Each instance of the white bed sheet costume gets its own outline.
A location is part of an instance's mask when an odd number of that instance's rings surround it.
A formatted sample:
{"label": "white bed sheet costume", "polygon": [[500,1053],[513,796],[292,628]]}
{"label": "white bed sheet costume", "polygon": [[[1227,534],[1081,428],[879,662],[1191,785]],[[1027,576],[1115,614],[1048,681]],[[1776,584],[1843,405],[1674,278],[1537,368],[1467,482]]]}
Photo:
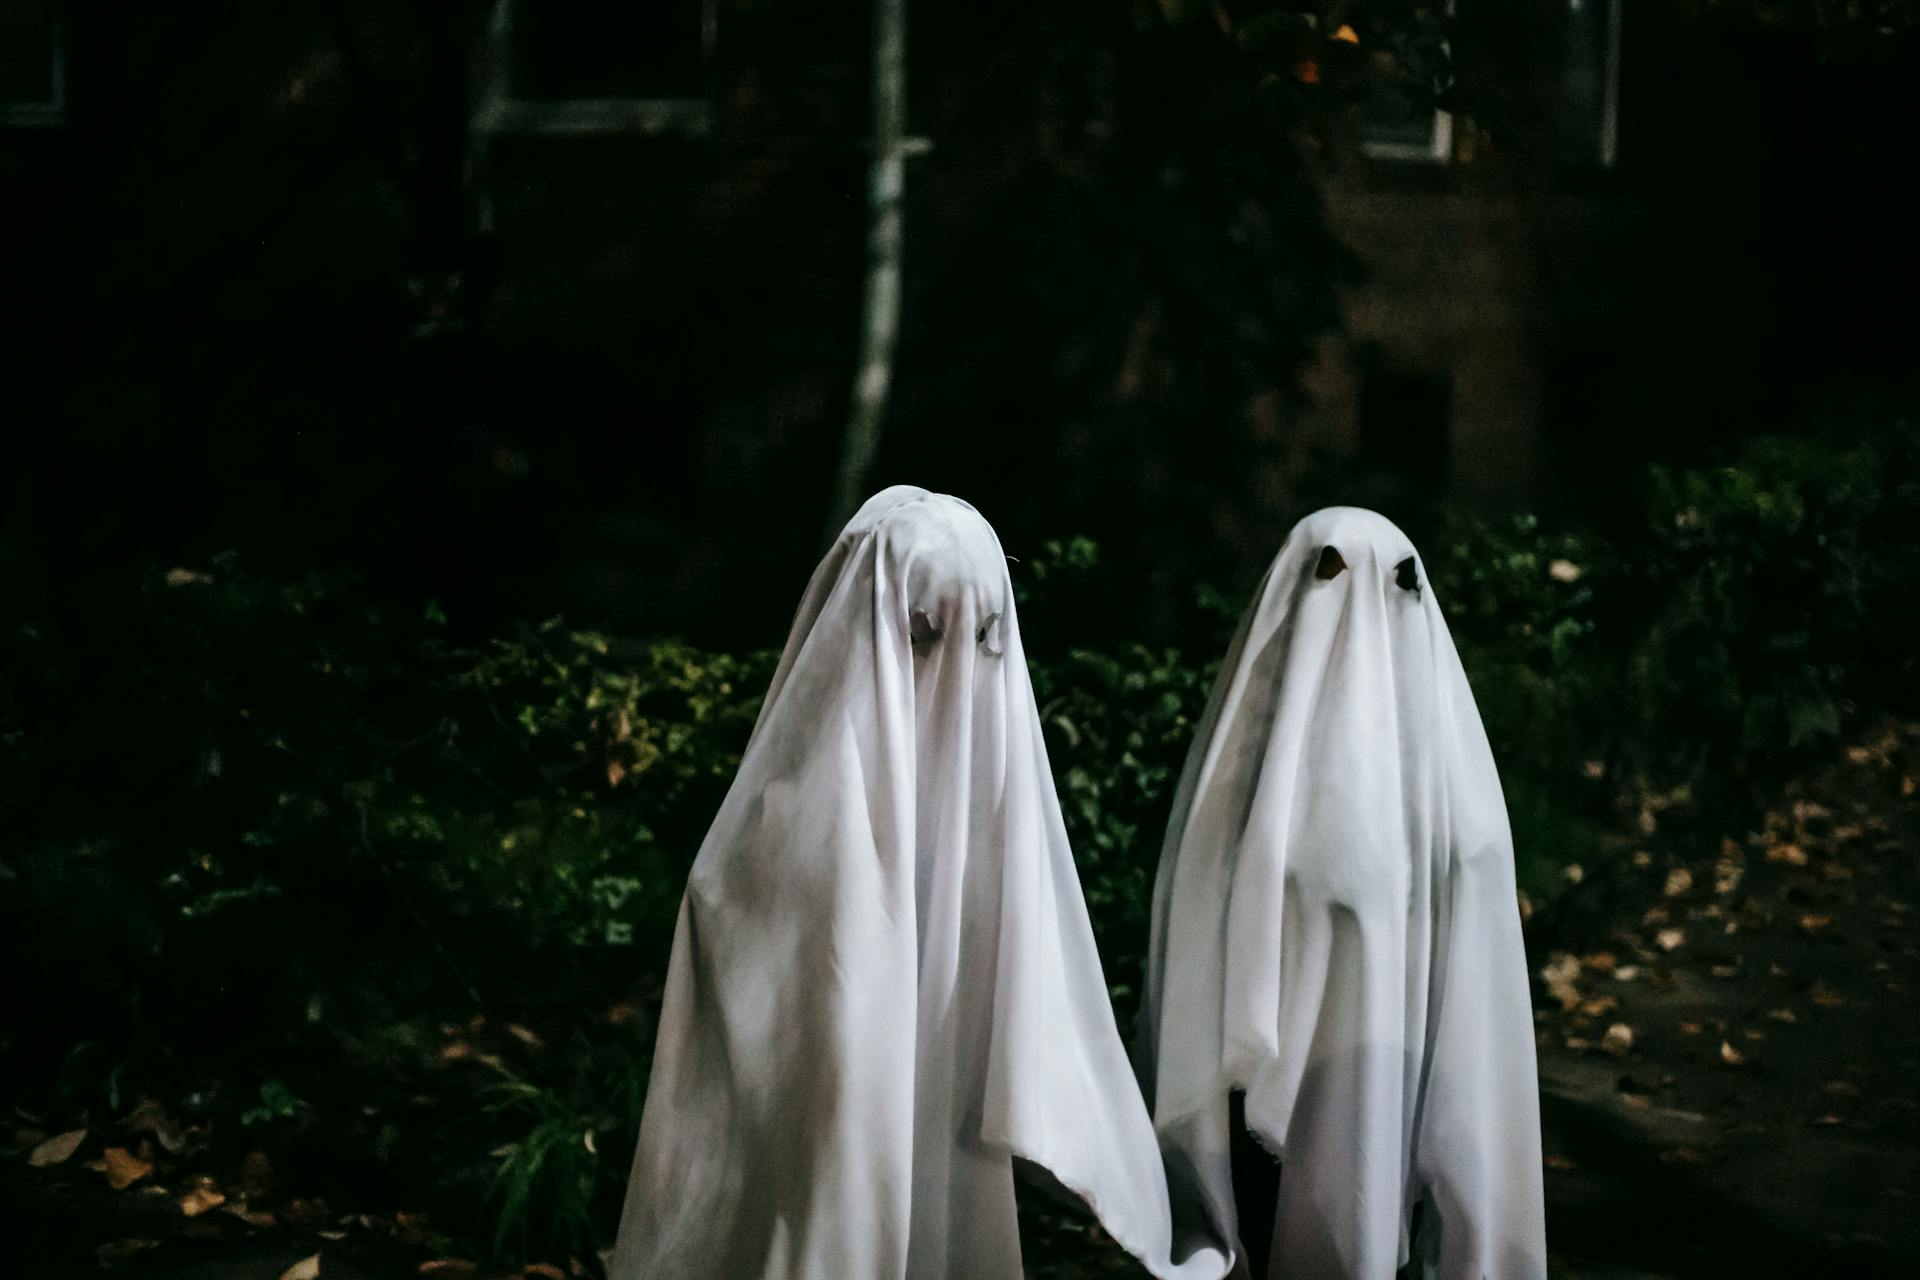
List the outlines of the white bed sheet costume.
{"label": "white bed sheet costume", "polygon": [[1204,1220],[1227,1241],[1239,1240],[1229,1154],[1229,1093],[1243,1090],[1247,1128],[1281,1164],[1270,1266],[1278,1280],[1388,1280],[1411,1260],[1414,1274],[1446,1280],[1532,1280],[1547,1275],[1535,1050],[1510,830],[1494,760],[1456,651],[1413,545],[1389,520],[1358,508],[1329,508],[1303,519],[1287,537],[1230,649],[1179,784],[1156,887],[1139,1060],[1168,1162],[1178,1218]]}
{"label": "white bed sheet costume", "polygon": [[1114,1021],[1046,758],[1002,551],[989,524],[966,502],[903,485],[873,496],[844,530],[811,580],[736,779],[693,865],[677,925],[644,1117],[610,1273],[613,1280],[1016,1280],[1022,1274],[1014,1195],[1014,1156],[1035,1163],[1087,1202],[1109,1234],[1159,1277],[1216,1280],[1229,1266],[1224,1246],[1182,1246],[1176,1263],[1166,1179],[1149,1117]]}

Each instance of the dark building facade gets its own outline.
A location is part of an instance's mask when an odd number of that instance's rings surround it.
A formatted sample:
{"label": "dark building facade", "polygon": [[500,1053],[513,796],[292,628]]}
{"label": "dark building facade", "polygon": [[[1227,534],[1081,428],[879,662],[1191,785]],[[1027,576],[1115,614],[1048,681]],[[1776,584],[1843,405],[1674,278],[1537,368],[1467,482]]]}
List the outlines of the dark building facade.
{"label": "dark building facade", "polygon": [[[684,0],[662,5],[497,3],[113,6],[34,0],[0,22],[0,179],[5,185],[13,440],[7,548],[73,569],[191,561],[230,546],[265,562],[370,564],[400,591],[433,590],[478,615],[555,610],[629,629],[771,640],[818,549],[853,369],[863,251],[866,15],[777,0]],[[907,478],[974,496],[1018,556],[1046,537],[1090,533],[1160,601],[1204,578],[1237,588],[1299,513],[1324,500],[1368,501],[1415,521],[1436,502],[1577,503],[1600,476],[1791,421],[1834,380],[1893,376],[1906,347],[1882,316],[1917,275],[1899,191],[1913,163],[1914,81],[1896,58],[1825,60],[1796,27],[1634,0],[1560,0],[1499,18],[1524,32],[1502,110],[1438,112],[1430,85],[1330,107],[1317,145],[1241,188],[1248,146],[1204,101],[1232,72],[1227,43],[1145,30],[1125,5],[920,4],[912,15],[910,128],[928,144],[908,174],[905,322],[877,484]],[[1461,75],[1499,41],[1461,12]]]}

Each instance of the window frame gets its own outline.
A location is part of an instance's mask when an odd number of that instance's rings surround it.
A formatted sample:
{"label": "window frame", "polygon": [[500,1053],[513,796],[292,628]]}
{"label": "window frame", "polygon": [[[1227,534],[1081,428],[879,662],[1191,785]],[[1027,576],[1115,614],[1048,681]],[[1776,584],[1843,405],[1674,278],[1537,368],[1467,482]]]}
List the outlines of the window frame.
{"label": "window frame", "polygon": [[489,22],[490,77],[475,114],[474,129],[483,137],[516,136],[584,137],[679,135],[704,136],[711,131],[713,120],[712,64],[717,35],[718,0],[699,0],[701,11],[700,90],[694,96],[537,99],[513,96],[513,11],[522,0],[496,0]]}
{"label": "window frame", "polygon": [[50,74],[49,97],[41,100],[25,100],[17,102],[0,102],[0,128],[53,128],[67,125],[69,118],[68,72],[65,25],[56,6],[48,23]]}

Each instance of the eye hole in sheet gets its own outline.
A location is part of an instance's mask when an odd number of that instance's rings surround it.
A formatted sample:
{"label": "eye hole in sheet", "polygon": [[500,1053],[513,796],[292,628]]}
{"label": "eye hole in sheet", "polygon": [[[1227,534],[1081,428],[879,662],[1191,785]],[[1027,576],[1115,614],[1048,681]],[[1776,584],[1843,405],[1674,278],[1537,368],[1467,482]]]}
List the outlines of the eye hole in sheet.
{"label": "eye hole in sheet", "polygon": [[1415,557],[1409,556],[1396,565],[1395,578],[1396,584],[1403,589],[1418,593],[1421,585]]}
{"label": "eye hole in sheet", "polygon": [[1003,652],[1003,646],[1001,626],[1002,614],[994,612],[977,628],[976,641],[988,654],[998,656]]}
{"label": "eye hole in sheet", "polygon": [[912,646],[916,651],[924,651],[938,642],[942,634],[929,616],[923,610],[914,610],[910,616],[910,638]]}
{"label": "eye hole in sheet", "polygon": [[1346,569],[1346,564],[1338,551],[1333,546],[1329,545],[1322,550],[1314,575],[1316,579],[1324,581],[1333,579]]}

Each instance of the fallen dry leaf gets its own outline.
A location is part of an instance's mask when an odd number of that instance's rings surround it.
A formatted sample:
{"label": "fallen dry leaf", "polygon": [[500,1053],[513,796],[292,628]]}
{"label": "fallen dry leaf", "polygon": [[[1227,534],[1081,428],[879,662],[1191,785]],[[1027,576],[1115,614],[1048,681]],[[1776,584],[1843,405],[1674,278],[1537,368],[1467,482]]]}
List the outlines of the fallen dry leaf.
{"label": "fallen dry leaf", "polygon": [[169,1154],[181,1155],[197,1136],[193,1130],[181,1127],[157,1100],[148,1098],[119,1122],[119,1127],[126,1132],[151,1135]]}
{"label": "fallen dry leaf", "polygon": [[1636,965],[1624,965],[1615,969],[1612,976],[1616,981],[1625,982],[1630,982],[1638,978],[1641,969]]}
{"label": "fallen dry leaf", "polygon": [[317,1280],[321,1273],[321,1255],[317,1252],[291,1265],[281,1275],[278,1280]]}
{"label": "fallen dry leaf", "polygon": [[110,1185],[116,1190],[124,1190],[150,1175],[153,1170],[152,1164],[124,1148],[111,1146],[102,1154],[101,1169],[106,1175]]}
{"label": "fallen dry leaf", "polygon": [[1810,994],[1811,1001],[1817,1006],[1825,1008],[1839,1007],[1845,1003],[1845,999],[1833,988],[1822,981],[1816,980]]}
{"label": "fallen dry leaf", "polygon": [[211,1184],[204,1182],[179,1199],[180,1208],[186,1217],[193,1218],[225,1204],[226,1196],[214,1188]]}
{"label": "fallen dry leaf", "polygon": [[252,1209],[243,1201],[227,1203],[221,1207],[221,1212],[231,1216],[256,1229],[267,1229],[276,1225],[275,1215],[268,1211]]}
{"label": "fallen dry leaf", "polygon": [[1616,996],[1606,995],[1586,1000],[1579,1008],[1583,1016],[1596,1018],[1604,1016],[1618,1008],[1620,1002]]}
{"label": "fallen dry leaf", "polygon": [[29,1164],[34,1167],[47,1167],[62,1163],[72,1157],[87,1137],[88,1131],[83,1128],[64,1133],[46,1140],[34,1148],[29,1157]]}
{"label": "fallen dry leaf", "polygon": [[439,1280],[462,1280],[475,1274],[478,1270],[477,1264],[467,1259],[437,1259],[421,1263],[417,1270],[417,1274],[424,1277],[435,1277]]}
{"label": "fallen dry leaf", "polygon": [[1687,1020],[1679,1023],[1679,1029],[1683,1034],[1691,1036],[1700,1034],[1703,1030],[1702,1024],[1696,1021]]}
{"label": "fallen dry leaf", "polygon": [[1575,982],[1582,968],[1578,958],[1568,953],[1553,953],[1540,971],[1540,976],[1548,991],[1568,1011],[1580,1004],[1581,997]]}
{"label": "fallen dry leaf", "polygon": [[1632,1049],[1634,1042],[1634,1034],[1630,1026],[1624,1023],[1615,1023],[1608,1028],[1600,1044],[1604,1051],[1618,1058],[1626,1056]]}
{"label": "fallen dry leaf", "polygon": [[1656,935],[1656,941],[1661,949],[1670,952],[1683,945],[1686,939],[1685,931],[1677,927],[1662,928]]}
{"label": "fallen dry leaf", "polygon": [[1805,851],[1796,844],[1789,842],[1784,842],[1767,847],[1765,857],[1768,862],[1783,863],[1790,866],[1803,867],[1808,864],[1809,858]]}
{"label": "fallen dry leaf", "polygon": [[531,1049],[539,1050],[545,1048],[545,1042],[538,1034],[519,1024],[515,1023],[507,1026],[506,1030],[513,1037]]}
{"label": "fallen dry leaf", "polygon": [[542,1280],[566,1280],[566,1273],[552,1263],[531,1263],[523,1268],[522,1275],[530,1277],[538,1277]]}
{"label": "fallen dry leaf", "polygon": [[1664,895],[1668,897],[1676,897],[1689,891],[1693,884],[1692,872],[1686,868],[1674,868],[1669,874],[1663,888]]}
{"label": "fallen dry leaf", "polygon": [[1819,913],[1809,912],[1802,914],[1798,922],[1800,929],[1809,933],[1817,933],[1833,924],[1833,919],[1830,915]]}
{"label": "fallen dry leaf", "polygon": [[1731,979],[1739,976],[1740,970],[1738,964],[1722,964],[1712,966],[1710,972],[1715,979]]}
{"label": "fallen dry leaf", "polygon": [[1784,1007],[1770,1010],[1767,1015],[1770,1020],[1785,1024],[1792,1024],[1797,1023],[1797,1015],[1793,1009]]}
{"label": "fallen dry leaf", "polygon": [[1730,1041],[1723,1040],[1719,1054],[1721,1061],[1728,1066],[1740,1066],[1745,1064],[1746,1060],[1745,1056],[1733,1047]]}

